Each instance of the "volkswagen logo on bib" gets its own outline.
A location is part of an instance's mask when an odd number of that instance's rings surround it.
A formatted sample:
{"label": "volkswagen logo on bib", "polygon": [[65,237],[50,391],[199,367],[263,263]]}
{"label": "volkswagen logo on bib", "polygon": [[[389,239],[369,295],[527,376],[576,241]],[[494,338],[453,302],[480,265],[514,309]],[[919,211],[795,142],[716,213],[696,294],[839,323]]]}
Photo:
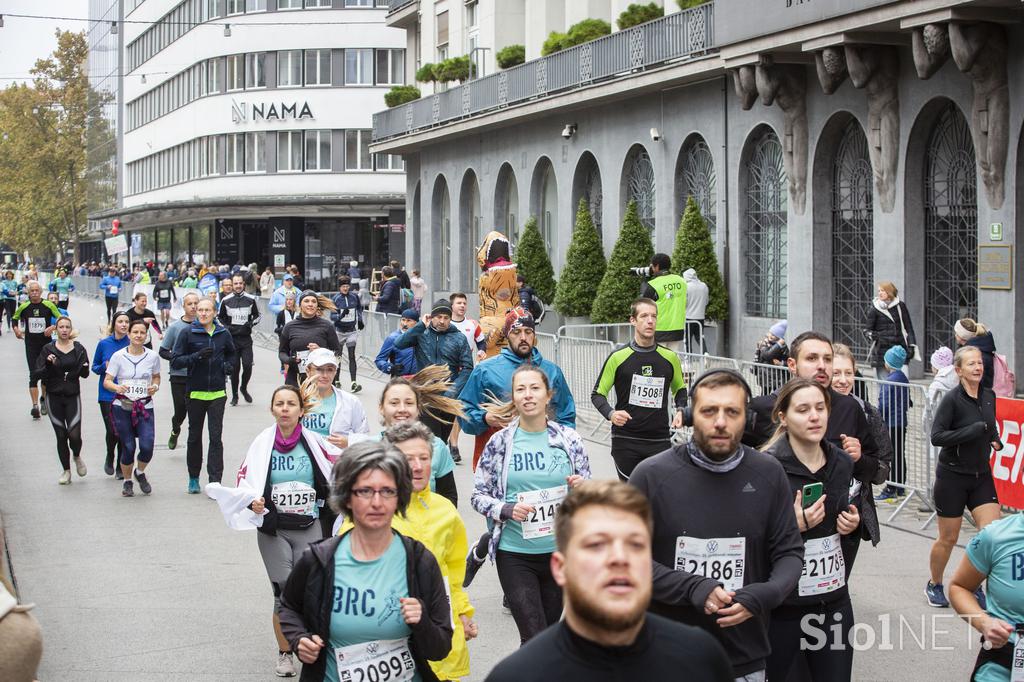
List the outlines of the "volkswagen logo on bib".
{"label": "volkswagen logo on bib", "polygon": [[823,544],[822,542],[823,549],[827,550],[831,549],[831,543],[830,538],[827,537],[823,539]]}
{"label": "volkswagen logo on bib", "polygon": [[707,543],[707,552],[713,553],[717,551],[718,545],[716,541],[712,540]]}
{"label": "volkswagen logo on bib", "polygon": [[379,648],[379,644],[376,642],[372,642],[367,645],[367,649],[368,653],[375,654]]}
{"label": "volkswagen logo on bib", "polygon": [[546,501],[549,497],[549,491],[546,489],[544,489],[540,491],[540,495],[541,499]]}

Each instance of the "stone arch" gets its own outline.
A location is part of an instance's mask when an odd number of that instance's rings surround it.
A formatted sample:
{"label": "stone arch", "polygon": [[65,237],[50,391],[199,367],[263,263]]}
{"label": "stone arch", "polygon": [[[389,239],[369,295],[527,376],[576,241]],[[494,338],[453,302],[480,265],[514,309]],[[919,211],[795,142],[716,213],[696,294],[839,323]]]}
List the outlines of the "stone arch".
{"label": "stone arch", "polygon": [[788,272],[788,182],[784,166],[782,145],[776,131],[768,124],[760,124],[752,130],[744,144],[740,166],[740,211],[742,236],[742,266],[745,271],[745,312],[752,317],[783,318],[787,316]]}
{"label": "stone arch", "polygon": [[417,180],[413,193],[412,203],[410,205],[410,214],[408,222],[412,236],[411,252],[408,249],[404,261],[416,263],[415,267],[421,270],[422,275],[424,265],[422,261],[422,245],[423,241],[422,237],[421,202],[421,182]]}
{"label": "stone arch", "polygon": [[575,217],[581,199],[585,199],[589,208],[593,222],[598,234],[599,238],[604,239],[602,230],[604,213],[602,179],[599,165],[595,156],[590,151],[586,151],[579,157],[573,177],[571,209],[573,214],[573,221],[575,225]]}
{"label": "stone arch", "polygon": [[521,225],[518,185],[514,170],[510,163],[504,162],[498,171],[494,197],[494,229],[506,235],[510,242],[514,247],[518,242]]}
{"label": "stone arch", "polygon": [[483,238],[482,230],[484,229],[481,205],[481,194],[477,176],[473,169],[467,169],[464,174],[460,188],[459,201],[459,235],[460,265],[459,285],[462,290],[472,290],[479,270],[476,260],[476,252]]}
{"label": "stone arch", "polygon": [[447,182],[443,174],[438,174],[433,187],[431,207],[431,234],[433,238],[433,246],[436,250],[434,270],[437,280],[433,283],[438,291],[450,291],[452,284],[451,200]]}
{"label": "stone arch", "polygon": [[536,217],[538,227],[553,264],[556,264],[555,249],[559,223],[558,208],[558,195],[557,182],[553,165],[550,159],[546,156],[541,156],[535,165],[531,183],[530,199],[531,215]]}
{"label": "stone arch", "polygon": [[641,144],[637,143],[632,146],[627,153],[623,165],[621,179],[621,215],[625,215],[626,207],[631,199],[636,201],[638,214],[641,221],[649,230],[653,239],[655,233],[657,204],[656,199],[656,176],[653,161],[647,149]]}

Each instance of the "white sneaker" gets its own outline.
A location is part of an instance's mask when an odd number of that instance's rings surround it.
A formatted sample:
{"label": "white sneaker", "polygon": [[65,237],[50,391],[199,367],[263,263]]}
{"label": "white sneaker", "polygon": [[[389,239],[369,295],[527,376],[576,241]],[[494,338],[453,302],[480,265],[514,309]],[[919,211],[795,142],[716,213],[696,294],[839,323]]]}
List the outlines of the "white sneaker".
{"label": "white sneaker", "polygon": [[77,474],[81,477],[87,476],[87,468],[84,462],[80,457],[74,459]]}
{"label": "white sneaker", "polygon": [[292,652],[280,652],[278,658],[277,664],[275,668],[275,674],[280,677],[292,677],[296,676],[296,672]]}
{"label": "white sneaker", "polygon": [[65,470],[62,474],[59,479],[59,485],[66,485],[70,484],[71,480],[71,474],[70,470]]}

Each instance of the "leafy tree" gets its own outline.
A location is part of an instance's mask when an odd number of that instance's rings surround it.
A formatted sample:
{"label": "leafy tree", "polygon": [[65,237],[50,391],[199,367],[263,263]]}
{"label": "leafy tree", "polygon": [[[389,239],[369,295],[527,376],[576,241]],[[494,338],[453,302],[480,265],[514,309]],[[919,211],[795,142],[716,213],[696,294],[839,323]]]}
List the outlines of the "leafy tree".
{"label": "leafy tree", "polygon": [[516,261],[519,274],[523,275],[527,283],[545,303],[549,303],[554,299],[556,288],[553,268],[542,237],[539,231],[536,218],[531,216],[524,225],[517,249]]}
{"label": "leafy tree", "polygon": [[28,251],[35,256],[57,254],[62,243],[72,247],[77,257],[79,242],[86,229],[86,192],[90,178],[86,167],[87,123],[100,117],[97,109],[90,111],[90,100],[104,102],[110,99],[91,92],[86,71],[87,44],[83,33],[57,31],[57,49],[50,57],[38,60],[32,70],[33,85],[13,85],[0,92],[0,203],[0,240],[19,251]]}
{"label": "leafy tree", "polygon": [[415,72],[415,79],[419,82],[436,82],[438,79],[435,74],[436,65],[432,63],[425,63]]}
{"label": "leafy tree", "polygon": [[500,68],[505,69],[521,64],[525,62],[525,47],[520,44],[513,44],[505,47],[497,51],[496,56],[496,60]]}
{"label": "leafy tree", "polygon": [[590,315],[594,300],[594,282],[600,282],[606,271],[606,262],[599,236],[593,222],[586,199],[581,198],[576,216],[575,226],[566,256],[566,262],[558,282],[554,306],[563,315],[577,317]]}
{"label": "leafy tree", "polygon": [[705,315],[706,319],[722,321],[728,318],[728,293],[724,285],[707,225],[694,198],[689,196],[680,226],[676,233],[675,244],[672,256],[672,270],[680,274],[692,267],[700,279],[709,287],[709,300]]}
{"label": "leafy tree", "polygon": [[563,48],[575,46],[602,37],[611,33],[611,25],[606,21],[599,19],[584,19],[571,26],[567,32],[567,40],[563,42]]}
{"label": "leafy tree", "polygon": [[565,43],[567,39],[567,34],[562,32],[552,31],[544,42],[541,51],[542,56],[547,56],[563,49],[566,47]]}
{"label": "leafy tree", "polygon": [[681,11],[689,9],[705,4],[708,0],[677,0],[677,3]]}
{"label": "leafy tree", "polygon": [[592,309],[591,318],[594,323],[620,323],[628,320],[630,305],[639,293],[640,281],[636,275],[630,272],[630,268],[648,266],[654,254],[650,233],[639,219],[635,201],[629,201],[619,236],[614,246],[604,275],[599,284]]}
{"label": "leafy tree", "polygon": [[421,97],[421,91],[416,87],[412,85],[398,85],[391,88],[384,96],[386,106],[392,108],[408,102],[416,100]]}
{"label": "leafy tree", "polygon": [[645,4],[630,4],[619,16],[616,23],[619,29],[623,30],[664,16],[664,9],[655,2]]}
{"label": "leafy tree", "polygon": [[468,80],[473,66],[468,56],[463,55],[446,59],[433,67],[435,80],[441,82],[464,81]]}

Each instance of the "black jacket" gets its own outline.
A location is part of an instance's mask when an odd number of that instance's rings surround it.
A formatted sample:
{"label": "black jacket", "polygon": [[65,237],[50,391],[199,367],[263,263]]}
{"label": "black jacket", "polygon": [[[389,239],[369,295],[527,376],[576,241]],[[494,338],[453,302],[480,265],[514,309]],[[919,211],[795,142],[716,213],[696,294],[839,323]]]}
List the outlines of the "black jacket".
{"label": "black jacket", "polygon": [[993,443],[999,443],[999,449],[1003,448],[997,431],[995,411],[996,396],[992,390],[980,388],[978,400],[971,398],[961,384],[948,392],[941,400],[933,418],[931,436],[931,444],[941,448],[938,457],[938,468],[950,471],[975,475],[990,474],[989,458]]}
{"label": "black jacket", "polygon": [[910,347],[916,343],[916,338],[907,306],[901,300],[890,308],[877,299],[875,299],[868,313],[866,323],[866,331],[872,340],[874,345],[870,364],[874,367],[884,367],[884,353],[894,346],[903,346],[908,352],[908,362],[910,358]]}
{"label": "black jacket", "polygon": [[[225,296],[221,303],[218,319],[228,330],[233,338],[247,340],[251,337],[252,329],[259,321],[261,317],[256,297],[243,292],[241,295],[233,293]],[[241,324],[233,323],[237,318]],[[244,317],[244,322],[240,321]]]}
{"label": "black jacket", "polygon": [[[310,545],[295,564],[281,595],[280,621],[281,630],[293,651],[297,651],[299,639],[317,634],[326,643],[316,663],[302,665],[301,681],[320,682],[324,678],[327,656],[332,654],[329,649],[331,612],[335,582],[335,554],[343,536],[333,536]],[[421,543],[396,532],[402,539],[406,554],[406,572],[410,597],[417,598],[423,609],[420,623],[411,626],[410,649],[416,664],[416,670],[425,682],[437,682],[437,678],[427,661],[441,661],[450,653],[453,633],[450,607],[442,575],[435,558]]]}
{"label": "black jacket", "polygon": [[[47,392],[55,395],[70,396],[80,395],[80,379],[89,377],[90,366],[87,351],[79,342],[75,341],[71,352],[66,354],[56,349],[56,342],[47,343],[39,353],[36,366],[32,373],[34,378],[43,382]],[[51,363],[46,360],[51,353],[57,357],[56,363]]]}
{"label": "black jacket", "polygon": [[994,378],[994,355],[996,351],[996,347],[991,332],[986,332],[985,334],[979,335],[967,341],[965,345],[975,347],[981,350],[984,370],[981,382],[981,387],[987,389],[992,389]]}
{"label": "black jacket", "polygon": [[283,327],[279,335],[279,359],[287,368],[286,383],[297,385],[299,362],[296,354],[308,350],[309,343],[315,343],[320,347],[327,348],[339,355],[342,350],[332,322],[319,316],[306,318],[299,314],[290,322]]}
{"label": "black jacket", "polygon": [[[199,391],[221,391],[225,389],[226,378],[230,374],[236,355],[236,348],[230,333],[215,320],[213,335],[209,334],[198,320],[194,320],[189,329],[179,334],[172,351],[171,368],[176,369],[188,369],[188,375],[186,384],[188,392]],[[199,355],[207,349],[212,349],[212,354],[204,358]]]}
{"label": "black jacket", "polygon": [[396,277],[392,277],[383,282],[379,291],[376,308],[376,312],[391,314],[399,314],[402,312],[401,307],[401,281]]}
{"label": "black jacket", "polygon": [[[790,499],[806,485],[821,482],[825,496],[825,516],[822,522],[801,534],[804,541],[828,537],[838,532],[837,521],[840,512],[846,511],[849,504],[849,491],[853,468],[853,462],[849,455],[831,443],[823,440],[821,446],[825,453],[825,464],[817,471],[812,473],[796,456],[786,436],[774,443],[766,452],[774,456],[782,465],[790,485]],[[787,611],[789,607],[803,608],[838,602],[848,598],[848,588],[845,586],[822,595],[800,596],[795,588],[785,599],[780,608]]]}

